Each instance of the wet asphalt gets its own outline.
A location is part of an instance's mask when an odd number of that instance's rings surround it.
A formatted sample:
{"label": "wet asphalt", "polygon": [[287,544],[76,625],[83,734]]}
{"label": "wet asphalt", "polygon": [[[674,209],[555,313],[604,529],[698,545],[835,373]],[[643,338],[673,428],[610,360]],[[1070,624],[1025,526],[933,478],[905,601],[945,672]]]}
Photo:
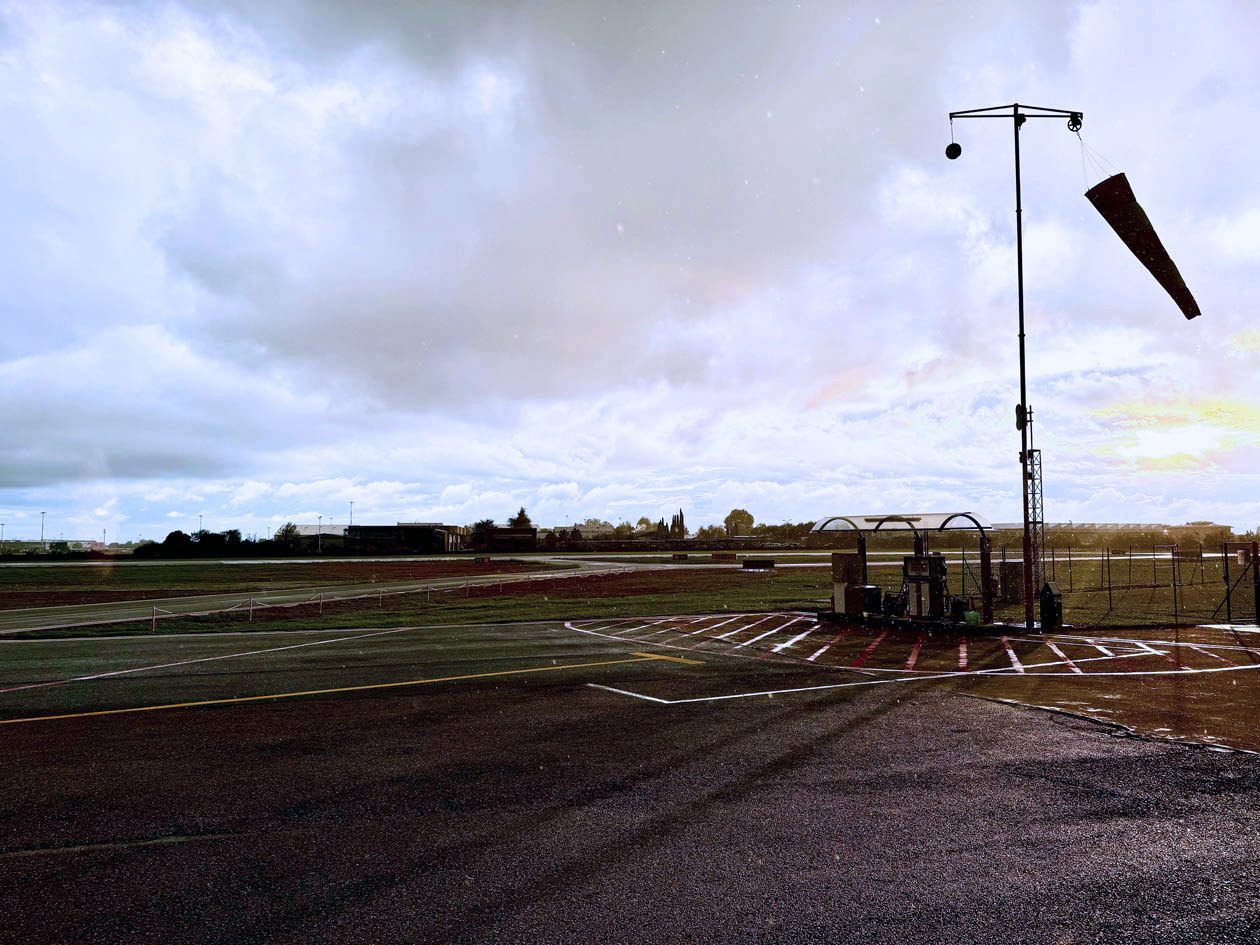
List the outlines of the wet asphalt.
{"label": "wet asphalt", "polygon": [[[438,686],[8,726],[0,735],[0,941],[115,942],[977,943],[1260,942],[1260,761],[1258,757],[1126,738],[1084,721],[910,684],[669,706],[588,687],[590,680],[635,691],[693,691],[694,668],[654,662]],[[819,676],[745,661],[705,691],[809,685]]]}

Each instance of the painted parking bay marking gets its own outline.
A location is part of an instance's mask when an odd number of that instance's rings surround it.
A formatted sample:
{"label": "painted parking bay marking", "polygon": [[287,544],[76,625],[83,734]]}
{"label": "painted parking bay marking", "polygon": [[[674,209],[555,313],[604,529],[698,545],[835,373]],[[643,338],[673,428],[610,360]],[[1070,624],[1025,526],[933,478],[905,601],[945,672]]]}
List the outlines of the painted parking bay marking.
{"label": "painted parking bay marking", "polygon": [[169,709],[232,704],[296,697],[403,687],[445,682],[593,667],[655,661],[666,661],[700,666],[700,661],[660,654],[634,653],[631,658],[539,667],[384,683],[238,697],[71,713],[26,718],[0,719],[0,725],[162,710]]}

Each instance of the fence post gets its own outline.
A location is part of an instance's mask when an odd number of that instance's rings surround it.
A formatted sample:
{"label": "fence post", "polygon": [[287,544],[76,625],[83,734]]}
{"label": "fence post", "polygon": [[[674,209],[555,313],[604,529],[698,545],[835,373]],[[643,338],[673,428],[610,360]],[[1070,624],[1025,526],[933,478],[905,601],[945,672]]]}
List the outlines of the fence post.
{"label": "fence post", "polygon": [[378,609],[383,609],[383,589],[378,589]]}
{"label": "fence post", "polygon": [[1110,569],[1111,553],[1110,548],[1107,548],[1105,560],[1106,564],[1106,571],[1108,598],[1109,612],[1113,609],[1112,593],[1111,567]]}
{"label": "fence post", "polygon": [[1227,623],[1232,623],[1232,587],[1230,579],[1228,544],[1222,543],[1221,549],[1226,595],[1225,601],[1227,618]]}
{"label": "fence post", "polygon": [[156,607],[154,604],[152,613],[151,632],[155,632],[156,628]]}
{"label": "fence post", "polygon": [[319,596],[319,613],[322,614],[323,608],[323,593],[321,592]]}
{"label": "fence post", "polygon": [[1067,550],[1068,552],[1068,576],[1069,592],[1073,591],[1072,574],[1072,559],[1071,546],[1070,543]]}
{"label": "fence post", "polygon": [[1253,572],[1253,621],[1260,625],[1260,542],[1255,541],[1251,542],[1251,560]]}
{"label": "fence post", "polygon": [[1131,543],[1128,547],[1128,563],[1127,588],[1132,589],[1132,547]]}
{"label": "fence post", "polygon": [[1179,559],[1175,553],[1173,559],[1172,584],[1174,615],[1174,627],[1179,626],[1179,619],[1178,596],[1177,590],[1178,584],[1178,571]]}
{"label": "fence post", "polygon": [[254,599],[251,595],[249,609],[249,620],[251,623],[253,619],[254,603]]}

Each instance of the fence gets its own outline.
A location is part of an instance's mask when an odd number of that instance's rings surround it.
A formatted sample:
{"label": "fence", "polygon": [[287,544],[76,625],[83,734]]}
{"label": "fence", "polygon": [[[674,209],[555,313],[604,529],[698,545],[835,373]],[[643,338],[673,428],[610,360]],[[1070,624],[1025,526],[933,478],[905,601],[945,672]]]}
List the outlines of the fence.
{"label": "fence", "polygon": [[[1260,555],[1255,542],[1226,542],[1219,546],[1155,544],[1144,547],[1102,548],[1048,547],[1043,557],[1043,580],[1055,583],[1063,594],[1065,621],[1080,628],[1137,625],[1175,625],[1186,623],[1256,624],[1256,601],[1260,593]],[[1021,550],[1000,545],[993,550],[993,574],[1000,582],[998,619],[1023,624]],[[960,597],[980,598],[979,555],[974,547],[944,551],[949,563],[949,592]],[[889,567],[870,574],[888,590],[897,590],[901,579],[900,568]]]}
{"label": "fence", "polygon": [[1080,626],[1116,626],[1128,624],[1185,623],[1256,623],[1256,602],[1260,594],[1260,566],[1256,542],[1226,542],[1212,550],[1201,545],[1155,544],[1146,549],[1108,547],[1083,553],[1078,549],[1051,549],[1044,559],[1045,579],[1056,583],[1064,595],[1064,620]]}

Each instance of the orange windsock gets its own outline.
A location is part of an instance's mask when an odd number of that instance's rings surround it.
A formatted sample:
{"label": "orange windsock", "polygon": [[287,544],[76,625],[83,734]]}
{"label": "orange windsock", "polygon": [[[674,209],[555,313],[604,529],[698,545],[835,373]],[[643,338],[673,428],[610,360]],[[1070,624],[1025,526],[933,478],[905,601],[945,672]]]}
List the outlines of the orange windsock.
{"label": "orange windsock", "polygon": [[1119,173],[1092,187],[1085,195],[1133,253],[1152,274],[1179,307],[1188,320],[1201,314],[1197,304],[1142,208],[1137,202],[1124,173]]}

